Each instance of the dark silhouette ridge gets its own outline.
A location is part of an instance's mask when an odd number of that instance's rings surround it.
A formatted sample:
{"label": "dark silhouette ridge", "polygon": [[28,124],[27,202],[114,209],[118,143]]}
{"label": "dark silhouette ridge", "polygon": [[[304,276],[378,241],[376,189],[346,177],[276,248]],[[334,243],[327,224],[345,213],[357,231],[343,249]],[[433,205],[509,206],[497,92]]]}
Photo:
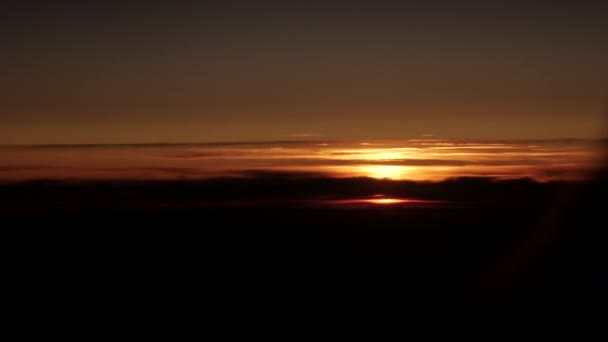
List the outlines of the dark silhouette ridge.
{"label": "dark silhouette ridge", "polygon": [[[558,197],[585,185],[577,182],[539,182],[529,179],[456,178],[438,182],[391,181],[366,178],[332,178],[321,175],[285,173],[247,173],[237,176],[194,181],[39,181],[9,184],[0,187],[0,206],[7,236],[21,245],[16,255],[20,265],[19,290],[28,301],[42,302],[52,308],[61,305],[83,305],[97,312],[108,313],[119,307],[127,315],[166,312],[211,316],[215,320],[293,320],[309,315],[358,319],[392,315],[395,309],[402,314],[442,313],[460,315],[465,311],[501,308],[490,300],[479,302],[479,278],[490,269],[500,269],[495,262],[507,255],[536,228]],[[299,201],[377,196],[446,200],[466,205],[417,207],[373,206],[346,210],[333,206],[303,206]],[[511,296],[513,292],[490,291],[490,296]],[[522,288],[529,288],[530,281],[522,281]]]}
{"label": "dark silhouette ridge", "polygon": [[166,203],[197,204],[208,203],[209,205],[235,201],[245,201],[252,206],[257,201],[284,200],[345,199],[378,195],[389,197],[400,197],[482,204],[497,203],[519,206],[525,203],[532,205],[549,201],[559,190],[576,186],[580,182],[540,182],[527,178],[503,180],[479,177],[467,177],[448,179],[438,182],[424,182],[366,178],[334,178],[319,174],[259,172],[244,172],[241,176],[212,178],[199,180],[141,181],[133,180],[111,181],[70,181],[40,180],[0,185],[0,204],[12,206],[24,205],[63,204],[75,205],[93,203],[100,205],[122,203],[149,205]]}

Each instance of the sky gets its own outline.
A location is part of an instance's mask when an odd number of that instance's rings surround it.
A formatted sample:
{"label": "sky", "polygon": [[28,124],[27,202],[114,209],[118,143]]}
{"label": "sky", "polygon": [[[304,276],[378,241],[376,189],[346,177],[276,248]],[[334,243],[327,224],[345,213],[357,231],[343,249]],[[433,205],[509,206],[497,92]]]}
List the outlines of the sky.
{"label": "sky", "polygon": [[307,140],[406,139],[424,136],[458,139],[538,139],[603,137],[608,89],[608,3],[599,1],[373,1],[137,1],[7,1],[0,12],[0,144],[74,144]]}

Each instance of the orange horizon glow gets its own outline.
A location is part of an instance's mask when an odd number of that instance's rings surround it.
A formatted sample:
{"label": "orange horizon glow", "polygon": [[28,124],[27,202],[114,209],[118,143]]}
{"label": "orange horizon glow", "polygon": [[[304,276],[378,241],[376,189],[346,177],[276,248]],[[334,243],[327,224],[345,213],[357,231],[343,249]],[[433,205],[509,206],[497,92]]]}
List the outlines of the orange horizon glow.
{"label": "orange horizon glow", "polygon": [[220,176],[241,175],[243,171],[284,172],[314,173],[332,177],[367,177],[379,179],[424,181],[438,181],[448,178],[469,176],[476,177],[511,178],[529,177],[540,181],[585,179],[597,166],[603,153],[604,144],[596,141],[468,142],[433,139],[417,139],[413,140],[365,142],[324,142],[217,144],[155,145],[30,146],[0,147],[0,181],[15,181],[41,179],[195,179]]}

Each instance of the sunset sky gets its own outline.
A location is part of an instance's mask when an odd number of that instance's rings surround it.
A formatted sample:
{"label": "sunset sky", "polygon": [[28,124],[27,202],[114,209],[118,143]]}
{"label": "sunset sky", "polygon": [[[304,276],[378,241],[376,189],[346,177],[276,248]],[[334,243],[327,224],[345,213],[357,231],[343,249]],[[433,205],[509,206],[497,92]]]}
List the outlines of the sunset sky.
{"label": "sunset sky", "polygon": [[448,139],[507,139],[594,138],[603,136],[605,105],[608,88],[608,2],[593,1],[434,1],[151,1],[143,2],[127,1],[8,1],[0,13],[0,74],[0,144],[68,144],[306,140],[412,139],[427,135]]}
{"label": "sunset sky", "polygon": [[318,320],[344,329],[338,322],[409,322],[463,319],[464,327],[487,313],[596,312],[607,292],[608,235],[605,229],[608,174],[608,0],[3,0],[0,9],[0,217],[11,249],[9,287],[22,317],[31,311],[47,320],[56,308],[90,308],[86,321],[107,323],[107,317],[180,322],[206,322],[236,331],[300,324],[308,329]]}

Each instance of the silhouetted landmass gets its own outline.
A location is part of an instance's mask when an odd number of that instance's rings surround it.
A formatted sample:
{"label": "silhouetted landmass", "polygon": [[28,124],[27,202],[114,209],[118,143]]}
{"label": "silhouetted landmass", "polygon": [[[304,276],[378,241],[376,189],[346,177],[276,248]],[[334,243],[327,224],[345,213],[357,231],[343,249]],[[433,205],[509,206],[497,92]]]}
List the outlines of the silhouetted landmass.
{"label": "silhouetted landmass", "polygon": [[541,183],[528,178],[503,180],[479,177],[468,177],[449,179],[439,182],[423,182],[367,178],[334,178],[321,175],[298,173],[249,172],[237,177],[224,177],[196,180],[181,180],[137,181],[133,180],[115,181],[72,181],[40,180],[0,185],[0,202],[6,205],[25,204],[67,204],[76,205],[90,203],[101,205],[114,205],[121,203],[148,205],[167,203],[187,205],[192,204],[206,204],[210,205],[246,201],[248,205],[255,205],[257,201],[344,199],[374,196],[379,194],[388,197],[400,197],[452,201],[463,203],[499,203],[520,206],[525,204],[538,205],[540,201],[547,202],[554,198],[557,191],[578,186],[578,182],[557,182]]}
{"label": "silhouetted landmass", "polygon": [[[606,259],[603,225],[604,201],[595,200],[606,188],[605,183],[539,182],[529,179],[500,180],[485,178],[461,178],[435,182],[394,181],[365,178],[332,178],[321,175],[282,173],[245,173],[237,176],[194,181],[36,181],[1,185],[0,206],[5,234],[20,247],[13,257],[18,261],[18,296],[30,307],[35,304],[51,314],[56,307],[86,308],[99,313],[129,317],[145,314],[169,313],[218,320],[294,320],[310,316],[328,318],[337,316],[355,319],[411,313],[424,317],[508,309],[517,311],[566,309],[564,305],[597,306],[605,299],[606,271],[601,266]],[[309,206],[298,204],[317,200],[367,197],[377,195],[447,201],[455,205],[426,207],[374,206],[346,209],[335,206]]]}

